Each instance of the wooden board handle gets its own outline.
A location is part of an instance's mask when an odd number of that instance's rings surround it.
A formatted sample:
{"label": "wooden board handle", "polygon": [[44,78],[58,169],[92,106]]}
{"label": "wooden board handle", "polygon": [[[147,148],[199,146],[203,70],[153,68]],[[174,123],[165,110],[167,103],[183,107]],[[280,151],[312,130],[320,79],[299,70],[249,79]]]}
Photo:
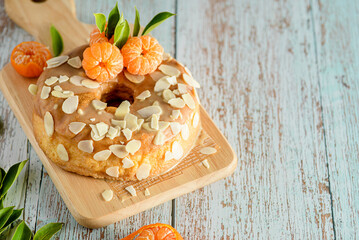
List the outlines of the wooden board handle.
{"label": "wooden board handle", "polygon": [[64,52],[68,51],[80,45],[88,43],[89,33],[84,24],[78,24],[80,23],[76,16],[75,5],[73,0],[41,0],[43,1],[35,0],[5,0],[5,9],[10,18],[18,25],[34,36],[36,40],[48,46],[51,46],[50,26],[54,25],[64,39]]}

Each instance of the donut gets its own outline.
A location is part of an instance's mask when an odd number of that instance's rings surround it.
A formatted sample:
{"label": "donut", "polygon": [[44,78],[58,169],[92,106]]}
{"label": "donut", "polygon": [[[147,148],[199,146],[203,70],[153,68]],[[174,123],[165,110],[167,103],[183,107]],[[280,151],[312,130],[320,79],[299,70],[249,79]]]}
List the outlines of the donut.
{"label": "donut", "polygon": [[189,70],[166,53],[161,63],[155,71],[146,75],[132,75],[125,69],[114,78],[104,82],[99,82],[89,79],[81,66],[82,54],[87,46],[81,46],[67,55],[51,59],[53,64],[43,71],[37,82],[38,90],[34,98],[33,127],[35,137],[39,145],[49,159],[65,170],[90,177],[126,181],[136,181],[156,176],[165,172],[180,162],[192,148],[201,130],[201,122],[199,108],[199,102],[196,91],[199,85],[193,78]]}

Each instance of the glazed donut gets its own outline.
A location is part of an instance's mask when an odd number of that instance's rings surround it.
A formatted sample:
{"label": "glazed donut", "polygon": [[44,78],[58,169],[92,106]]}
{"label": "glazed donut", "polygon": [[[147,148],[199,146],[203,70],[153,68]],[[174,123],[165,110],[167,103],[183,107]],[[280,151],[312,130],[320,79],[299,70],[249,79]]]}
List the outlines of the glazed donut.
{"label": "glazed donut", "polygon": [[100,83],[87,78],[85,73],[81,66],[82,53],[87,46],[83,46],[72,51],[69,55],[52,59],[53,64],[42,73],[37,82],[38,89],[35,99],[35,107],[33,115],[33,123],[34,131],[37,142],[49,159],[65,170],[87,176],[125,181],[132,180],[141,180],[161,174],[174,166],[190,151],[198,136],[201,128],[199,108],[199,103],[195,89],[200,86],[192,77],[190,71],[168,55],[164,55],[164,59],[155,72],[143,76],[130,74],[125,69],[116,77],[106,82]]}

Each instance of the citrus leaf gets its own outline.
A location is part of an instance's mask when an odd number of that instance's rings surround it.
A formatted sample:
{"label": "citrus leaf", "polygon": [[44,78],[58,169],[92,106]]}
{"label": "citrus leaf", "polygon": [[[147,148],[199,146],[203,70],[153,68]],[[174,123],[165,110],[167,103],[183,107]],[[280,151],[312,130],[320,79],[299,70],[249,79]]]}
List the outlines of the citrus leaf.
{"label": "citrus leaf", "polygon": [[116,4],[114,8],[111,11],[108,18],[108,23],[106,31],[106,37],[109,39],[111,39],[112,35],[113,35],[118,22],[120,18],[120,14],[118,8],[117,1]]}
{"label": "citrus leaf", "polygon": [[121,49],[123,45],[127,42],[130,32],[130,28],[128,23],[126,19],[125,21],[117,25],[115,30],[114,43],[119,49]]}
{"label": "citrus leaf", "polygon": [[10,188],[18,176],[28,160],[25,160],[10,167],[3,180],[2,185],[3,183],[2,187],[0,191],[0,199],[3,199],[7,192]]}
{"label": "citrus leaf", "polygon": [[122,24],[120,23],[124,22],[124,18],[123,11],[120,16],[121,16],[116,26],[119,24]]}
{"label": "citrus leaf", "polygon": [[140,18],[139,13],[136,7],[135,8],[135,13],[136,11],[134,25],[133,29],[133,33],[132,36],[136,37],[136,35],[137,37],[140,29]]}
{"label": "citrus leaf", "polygon": [[6,174],[6,171],[2,168],[0,168],[0,190],[2,187],[2,183],[4,178]]}
{"label": "citrus leaf", "polygon": [[32,232],[31,231],[24,221],[22,221],[18,226],[12,238],[12,240],[30,240],[32,236]]}
{"label": "citrus leaf", "polygon": [[13,212],[13,210],[14,206],[10,207],[4,208],[0,210],[0,230],[3,227],[10,217]]}
{"label": "citrus leaf", "polygon": [[63,46],[63,40],[60,34],[54,26],[52,25],[50,29],[51,36],[52,40],[52,48],[54,57],[59,56],[62,52],[64,47]]}
{"label": "citrus leaf", "polygon": [[39,229],[35,234],[33,240],[47,240],[51,239],[52,236],[62,228],[63,224],[64,223],[49,223]]}
{"label": "citrus leaf", "polygon": [[0,230],[0,234],[9,226],[16,220],[21,216],[23,209],[15,209],[10,216],[6,222]]}
{"label": "citrus leaf", "polygon": [[104,14],[100,13],[95,13],[94,15],[95,17],[96,25],[100,31],[100,33],[104,32],[106,24],[106,16]]}
{"label": "citrus leaf", "polygon": [[162,12],[158,14],[148,23],[143,31],[142,35],[146,35],[168,18],[174,15],[176,15],[175,14],[168,12]]}

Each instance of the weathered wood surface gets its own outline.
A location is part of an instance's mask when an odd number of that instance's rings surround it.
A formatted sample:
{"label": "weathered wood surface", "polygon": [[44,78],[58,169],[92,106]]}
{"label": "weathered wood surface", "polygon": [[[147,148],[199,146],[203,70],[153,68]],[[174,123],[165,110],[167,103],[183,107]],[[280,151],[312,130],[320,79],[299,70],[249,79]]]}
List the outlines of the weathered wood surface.
{"label": "weathered wood surface", "polygon": [[[49,222],[56,221],[66,222],[64,228],[58,235],[60,239],[112,239],[123,236],[145,224],[158,222],[171,223],[188,239],[353,239],[358,233],[359,212],[358,169],[358,131],[356,124],[359,117],[355,106],[359,101],[357,77],[358,61],[356,54],[358,46],[356,25],[358,21],[358,3],[346,1],[235,1],[195,1],[191,0],[171,1],[122,1],[118,3],[130,20],[134,18],[133,5],[137,5],[141,13],[141,23],[147,22],[156,12],[165,10],[177,13],[176,19],[170,20],[157,29],[153,33],[167,50],[190,68],[203,87],[199,92],[202,104],[228,139],[238,154],[239,161],[237,170],[233,176],[170,202],[105,228],[96,230],[89,230],[78,225],[73,219],[31,147],[26,145],[26,138],[6,102],[0,93],[0,115],[6,125],[5,135],[0,136],[0,166],[5,167],[29,157],[31,162],[13,189],[14,195],[8,202],[24,208],[25,219],[33,230]],[[12,23],[7,17],[0,0],[0,52],[0,68],[7,63],[12,49],[19,42],[32,39],[29,35]],[[82,22],[93,23],[93,12],[108,12],[115,1],[100,1],[76,0],[77,16]]]}

